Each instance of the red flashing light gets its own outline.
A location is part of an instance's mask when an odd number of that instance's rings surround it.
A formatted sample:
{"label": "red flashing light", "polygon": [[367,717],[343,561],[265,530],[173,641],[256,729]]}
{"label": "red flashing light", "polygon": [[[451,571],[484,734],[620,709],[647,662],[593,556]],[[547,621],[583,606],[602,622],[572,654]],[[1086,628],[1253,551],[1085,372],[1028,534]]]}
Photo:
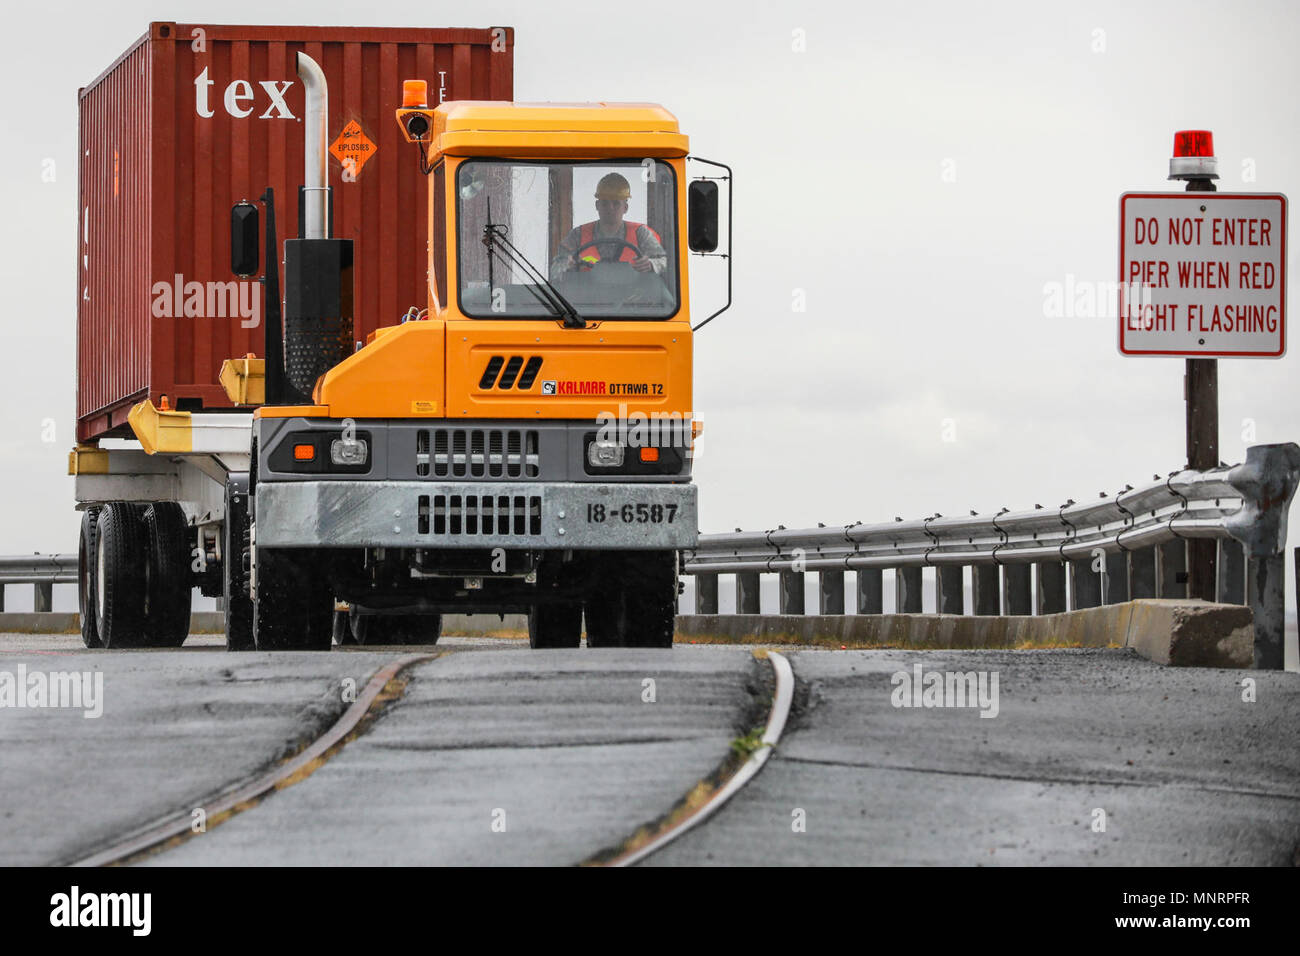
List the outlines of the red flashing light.
{"label": "red flashing light", "polygon": [[1213,135],[1211,131],[1205,130],[1184,130],[1175,133],[1173,154],[1174,158],[1187,157],[1214,157]]}

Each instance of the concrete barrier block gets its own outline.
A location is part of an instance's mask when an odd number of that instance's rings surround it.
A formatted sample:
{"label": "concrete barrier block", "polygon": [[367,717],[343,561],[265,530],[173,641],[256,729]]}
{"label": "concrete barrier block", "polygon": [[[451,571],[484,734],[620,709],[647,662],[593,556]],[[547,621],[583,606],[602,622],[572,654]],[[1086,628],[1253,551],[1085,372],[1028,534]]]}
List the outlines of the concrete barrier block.
{"label": "concrete barrier block", "polygon": [[1253,612],[1250,607],[1193,600],[1149,600],[1134,601],[1125,644],[1154,662],[1175,666],[1247,668],[1253,666],[1254,646]]}
{"label": "concrete barrier block", "polygon": [[1252,666],[1254,637],[1250,607],[1185,600],[1146,599],[1043,616],[988,616],[917,614],[824,616],[768,615],[682,615],[677,618],[677,640],[725,643],[768,643],[810,646],[939,650],[1060,648],[1065,647],[1126,647],[1151,660],[1165,665],[1238,668]]}

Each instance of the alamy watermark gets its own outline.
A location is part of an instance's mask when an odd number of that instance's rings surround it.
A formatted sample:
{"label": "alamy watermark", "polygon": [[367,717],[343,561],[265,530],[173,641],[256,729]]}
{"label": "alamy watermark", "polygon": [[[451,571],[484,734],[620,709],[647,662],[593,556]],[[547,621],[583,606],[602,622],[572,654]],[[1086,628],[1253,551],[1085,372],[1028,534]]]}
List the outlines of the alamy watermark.
{"label": "alamy watermark", "polygon": [[0,670],[0,709],[52,708],[82,709],[84,718],[93,719],[103,715],[103,672],[29,671],[25,664],[18,664],[16,671]]}
{"label": "alamy watermark", "polygon": [[896,708],[979,708],[981,718],[995,718],[999,712],[999,675],[997,671],[959,672],[923,671],[921,663],[916,663],[911,671],[897,671],[891,677],[891,705]]}
{"label": "alamy watermark", "polygon": [[261,284],[257,281],[185,281],[183,274],[175,274],[172,282],[162,281],[155,282],[152,287],[152,316],[159,318],[241,318],[241,328],[257,328],[261,321],[262,297]]}
{"label": "alamy watermark", "polygon": [[1120,315],[1120,298],[1122,292],[1126,313],[1133,315],[1144,313],[1152,304],[1152,285],[1141,282],[1097,281],[1076,278],[1074,274],[1068,272],[1063,281],[1049,281],[1043,285],[1043,315],[1047,318],[1086,318],[1117,319]]}
{"label": "alamy watermark", "polygon": [[637,448],[680,448],[687,459],[693,457],[693,440],[695,429],[691,413],[684,413],[677,411],[653,412],[629,411],[626,403],[619,403],[618,412],[601,411],[596,418],[598,428],[596,440],[602,442],[616,442],[624,447]]}

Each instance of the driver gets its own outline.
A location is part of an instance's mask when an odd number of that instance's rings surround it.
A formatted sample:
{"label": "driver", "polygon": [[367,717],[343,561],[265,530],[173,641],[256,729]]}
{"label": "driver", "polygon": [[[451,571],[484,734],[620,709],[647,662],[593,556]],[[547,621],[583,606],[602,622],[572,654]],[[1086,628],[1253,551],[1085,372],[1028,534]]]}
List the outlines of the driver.
{"label": "driver", "polygon": [[667,265],[667,256],[656,233],[646,225],[625,220],[631,189],[626,178],[617,173],[611,172],[602,177],[597,184],[595,195],[598,220],[574,228],[560,243],[550,269],[552,281],[570,270],[587,271],[598,261],[628,262],[637,272],[663,275]]}

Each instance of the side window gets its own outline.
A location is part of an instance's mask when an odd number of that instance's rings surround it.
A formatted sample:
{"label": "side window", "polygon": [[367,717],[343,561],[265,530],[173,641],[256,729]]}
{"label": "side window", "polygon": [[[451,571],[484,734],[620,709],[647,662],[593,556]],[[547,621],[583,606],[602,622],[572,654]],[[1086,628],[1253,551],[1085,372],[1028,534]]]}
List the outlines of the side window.
{"label": "side window", "polygon": [[434,272],[434,289],[438,302],[444,309],[447,305],[447,260],[446,237],[446,197],[445,164],[440,162],[433,171],[433,215],[431,243],[431,267]]}

